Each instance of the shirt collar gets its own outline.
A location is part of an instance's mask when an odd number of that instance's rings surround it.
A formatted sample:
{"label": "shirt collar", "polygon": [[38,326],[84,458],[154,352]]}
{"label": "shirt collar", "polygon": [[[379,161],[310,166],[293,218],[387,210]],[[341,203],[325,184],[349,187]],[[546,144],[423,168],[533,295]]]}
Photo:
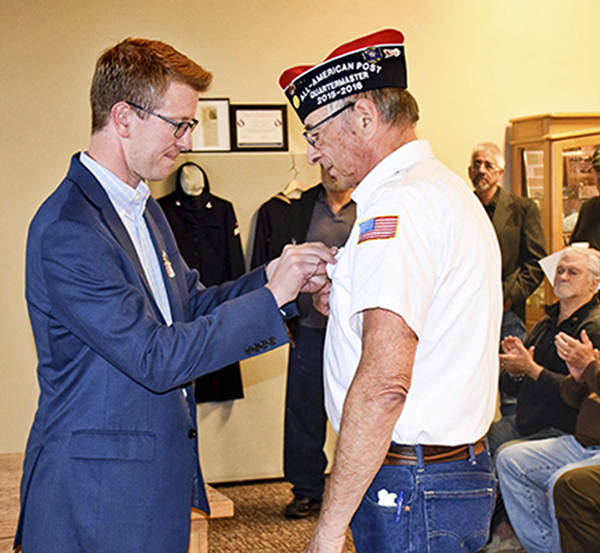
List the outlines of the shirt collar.
{"label": "shirt collar", "polygon": [[497,205],[499,199],[500,193],[500,185],[498,185],[496,190],[494,194],[490,200],[487,205],[493,207],[494,209]]}
{"label": "shirt collar", "polygon": [[[597,292],[590,301],[583,305],[574,312],[571,316],[566,319],[567,321],[578,317],[582,318],[586,316],[589,311],[596,306],[600,304],[600,294]],[[560,311],[560,302],[558,301],[553,304],[545,306],[545,310],[547,314],[552,318],[557,319],[559,315]]]}
{"label": "shirt collar", "polygon": [[433,159],[434,157],[431,147],[428,141],[421,139],[408,142],[387,156],[376,165],[362,180],[352,193],[351,197],[358,204],[365,202],[383,181],[415,164],[428,158]]}
{"label": "shirt collar", "polygon": [[126,184],[113,173],[93,159],[87,153],[83,152],[80,155],[80,161],[97,179],[107,194],[116,211],[121,217],[125,216],[135,220],[142,217],[150,194],[148,186],[141,179],[135,189]]}

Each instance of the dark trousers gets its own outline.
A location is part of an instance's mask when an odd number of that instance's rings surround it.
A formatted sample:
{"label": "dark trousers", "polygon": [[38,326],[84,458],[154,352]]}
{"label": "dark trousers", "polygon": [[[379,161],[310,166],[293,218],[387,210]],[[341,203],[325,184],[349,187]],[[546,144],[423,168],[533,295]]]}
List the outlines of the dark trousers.
{"label": "dark trousers", "polygon": [[326,433],[326,415],[324,407],[323,388],[322,359],[325,330],[299,326],[295,338],[295,347],[290,347],[286,396],[284,445],[284,478],[293,485],[292,492],[316,500],[321,500],[324,487],[324,472],[328,461],[323,450]]}
{"label": "dark trousers", "polygon": [[600,466],[589,466],[568,471],[559,478],[553,489],[556,516],[560,535],[562,553],[588,553],[597,552],[600,547]]}

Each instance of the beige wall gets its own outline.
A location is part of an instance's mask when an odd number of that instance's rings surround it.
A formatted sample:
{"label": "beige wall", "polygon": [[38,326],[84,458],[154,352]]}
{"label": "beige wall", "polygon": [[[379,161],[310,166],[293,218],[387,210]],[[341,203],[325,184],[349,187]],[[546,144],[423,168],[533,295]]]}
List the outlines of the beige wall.
{"label": "beige wall", "polygon": [[[483,139],[504,143],[508,118],[546,112],[600,112],[600,79],[594,65],[600,57],[597,23],[600,19],[600,1],[586,0],[570,3],[557,0],[374,0],[370,2],[349,0],[270,0],[106,1],[99,3],[63,0],[4,2],[0,6],[0,106],[3,201],[0,206],[2,310],[0,358],[2,398],[0,402],[0,451],[22,450],[36,402],[35,355],[25,311],[23,265],[27,224],[38,205],[64,175],[71,153],[86,146],[89,132],[88,87],[95,60],[103,48],[130,34],[167,40],[215,73],[211,96],[229,97],[233,102],[283,102],[276,78],[289,65],[317,61],[343,41],[384,27],[395,26],[406,34],[409,86],[421,104],[420,136],[429,138],[438,157],[464,177],[471,145]],[[273,428],[264,434],[260,446],[279,451],[284,353],[279,352],[246,370],[248,392],[255,405],[277,405],[276,411],[257,411],[249,431],[240,429],[231,419],[241,407],[206,409],[205,419],[218,419],[205,434],[216,459],[207,461],[211,467],[226,463],[227,452],[213,450],[212,439],[223,430],[234,445],[245,435],[262,432],[266,420],[276,418]],[[251,217],[259,203],[283,185],[289,174],[267,162],[254,175],[254,194],[227,188],[232,181],[218,179],[214,190],[235,202],[247,242]],[[292,116],[291,147],[301,155],[304,148],[297,124]],[[256,382],[273,382],[266,396]]]}

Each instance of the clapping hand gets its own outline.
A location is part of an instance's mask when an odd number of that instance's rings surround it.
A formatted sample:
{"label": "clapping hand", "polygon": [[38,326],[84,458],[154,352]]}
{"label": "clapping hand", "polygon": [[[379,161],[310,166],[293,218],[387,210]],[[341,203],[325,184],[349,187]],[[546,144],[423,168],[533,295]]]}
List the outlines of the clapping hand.
{"label": "clapping hand", "polygon": [[565,362],[571,374],[575,380],[579,381],[583,372],[587,365],[593,361],[598,359],[598,350],[595,350],[593,345],[586,331],[582,330],[580,335],[581,341],[568,335],[563,332],[559,332],[555,337],[555,344],[558,356]]}

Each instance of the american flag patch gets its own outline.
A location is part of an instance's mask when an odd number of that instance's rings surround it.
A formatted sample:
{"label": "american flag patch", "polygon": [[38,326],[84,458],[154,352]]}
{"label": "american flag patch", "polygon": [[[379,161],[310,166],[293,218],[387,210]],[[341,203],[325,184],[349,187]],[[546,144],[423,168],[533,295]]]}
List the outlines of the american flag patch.
{"label": "american flag patch", "polygon": [[383,216],[371,218],[359,224],[359,233],[358,244],[369,240],[394,238],[397,232],[398,220],[398,216]]}

